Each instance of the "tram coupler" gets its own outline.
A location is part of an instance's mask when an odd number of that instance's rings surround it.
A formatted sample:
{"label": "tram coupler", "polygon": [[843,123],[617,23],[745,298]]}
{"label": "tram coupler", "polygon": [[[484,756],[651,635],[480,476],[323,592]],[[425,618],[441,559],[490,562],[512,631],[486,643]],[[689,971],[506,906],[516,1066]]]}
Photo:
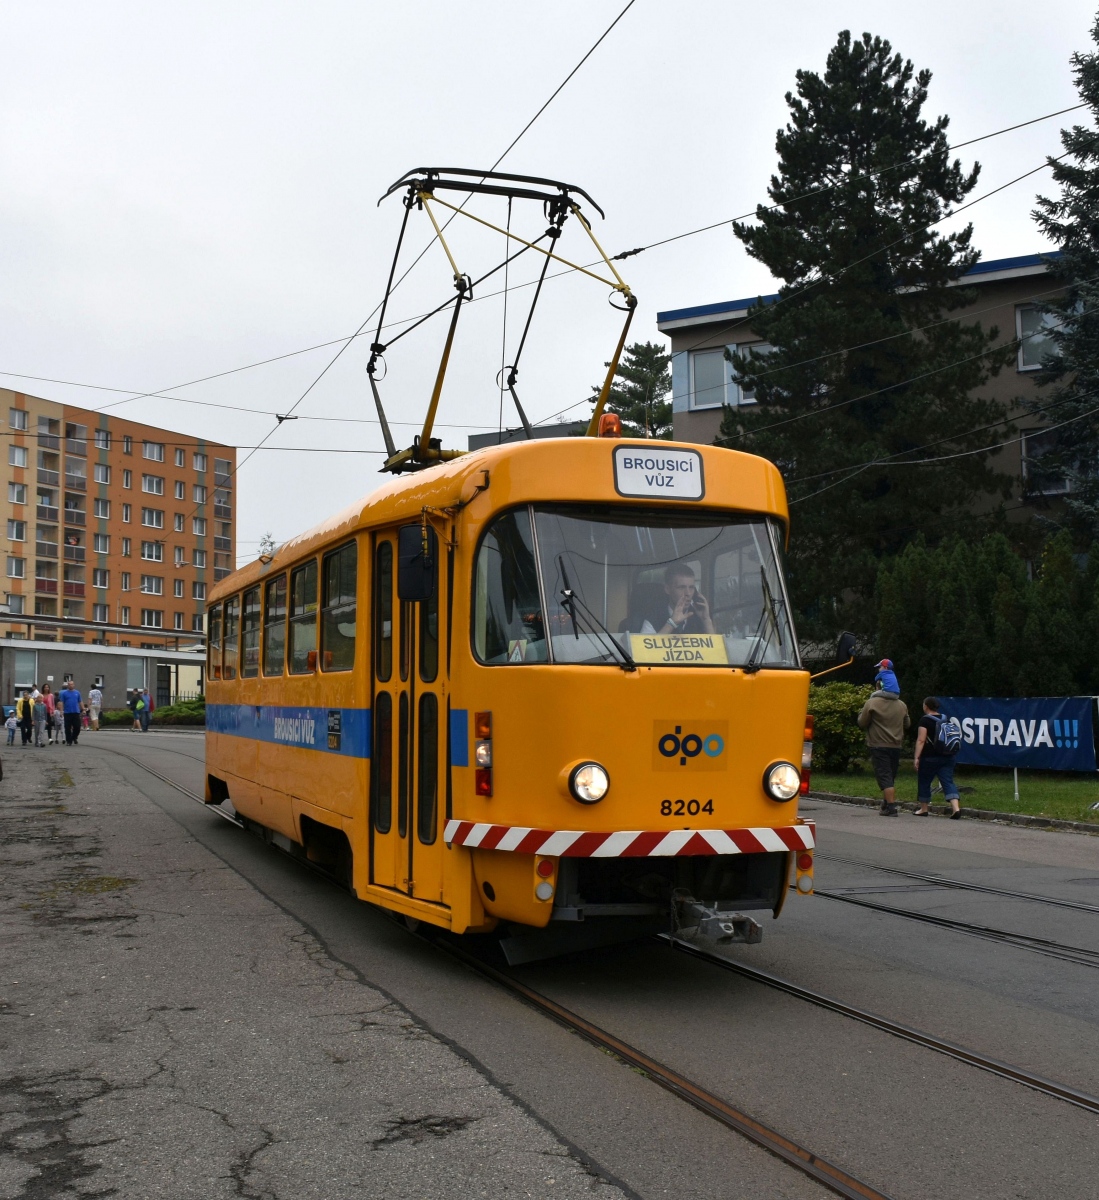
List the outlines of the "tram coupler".
{"label": "tram coupler", "polygon": [[755,944],[762,942],[762,926],[749,916],[735,911],[725,911],[691,900],[678,899],[673,902],[673,936],[693,941],[710,941],[720,945],[736,943]]}

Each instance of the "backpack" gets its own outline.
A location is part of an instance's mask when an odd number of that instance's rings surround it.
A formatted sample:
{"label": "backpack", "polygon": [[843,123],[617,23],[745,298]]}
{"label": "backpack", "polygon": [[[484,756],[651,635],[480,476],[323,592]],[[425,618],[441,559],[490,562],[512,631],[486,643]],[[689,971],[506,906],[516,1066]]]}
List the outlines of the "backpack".
{"label": "backpack", "polygon": [[962,740],[962,732],[959,724],[953,717],[938,715],[936,729],[933,741],[933,748],[936,753],[945,756],[954,756],[959,752]]}

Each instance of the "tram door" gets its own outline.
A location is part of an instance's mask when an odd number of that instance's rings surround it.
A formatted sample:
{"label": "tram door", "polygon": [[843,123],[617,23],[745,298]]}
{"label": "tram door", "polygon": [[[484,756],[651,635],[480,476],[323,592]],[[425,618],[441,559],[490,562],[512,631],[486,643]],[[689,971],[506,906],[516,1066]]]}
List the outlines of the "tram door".
{"label": "tram door", "polygon": [[[429,528],[430,595],[421,601],[400,600],[397,587],[399,530],[377,535],[375,546],[374,595],[374,677],[371,788],[372,882],[438,904],[443,899],[440,803],[446,747],[446,699],[440,668],[440,612],[444,610],[435,531]],[[422,538],[420,525],[414,531]]]}

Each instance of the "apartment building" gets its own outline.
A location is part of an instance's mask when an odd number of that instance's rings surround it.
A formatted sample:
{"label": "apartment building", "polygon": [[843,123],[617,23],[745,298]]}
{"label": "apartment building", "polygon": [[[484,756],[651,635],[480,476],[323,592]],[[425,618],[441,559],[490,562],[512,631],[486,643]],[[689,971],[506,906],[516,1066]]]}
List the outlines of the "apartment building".
{"label": "apartment building", "polygon": [[[1038,461],[1049,442],[1038,418],[1026,413],[1021,402],[1039,396],[1034,377],[1049,343],[1042,334],[1047,322],[1038,306],[1056,293],[1047,277],[1049,255],[1022,256],[981,262],[956,283],[975,290],[974,302],[950,315],[961,321],[978,321],[986,328],[997,327],[1000,342],[1018,339],[1014,364],[989,381],[978,394],[1005,402],[1027,430],[1021,441],[1007,445],[996,461],[997,469],[1016,476],[1023,499],[1055,496],[1066,491],[1068,482],[1038,468]],[[725,408],[755,405],[755,397],[739,385],[724,350],[767,352],[767,348],[746,318],[751,304],[775,302],[777,294],[666,311],[657,313],[658,328],[671,339],[673,388],[673,438],[686,442],[713,443],[718,434]]]}
{"label": "apartment building", "polygon": [[5,477],[0,494],[4,506],[5,605],[0,606],[0,630],[6,638],[147,647],[177,646],[202,639],[206,588],[231,572],[235,564],[234,447],[0,388],[0,430]]}

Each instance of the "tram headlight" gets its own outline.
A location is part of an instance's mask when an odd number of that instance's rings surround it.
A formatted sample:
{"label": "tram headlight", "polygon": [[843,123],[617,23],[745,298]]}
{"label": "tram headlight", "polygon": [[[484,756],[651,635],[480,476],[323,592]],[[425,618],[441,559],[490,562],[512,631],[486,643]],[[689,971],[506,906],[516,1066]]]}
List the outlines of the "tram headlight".
{"label": "tram headlight", "polygon": [[609,776],[604,767],[594,762],[585,762],[576,766],[570,773],[568,783],[569,791],[576,800],[586,804],[596,803],[604,798],[609,788]]}
{"label": "tram headlight", "polygon": [[766,769],[763,779],[764,790],[775,801],[786,802],[798,795],[801,783],[801,774],[798,768],[789,762],[782,761],[773,764]]}

